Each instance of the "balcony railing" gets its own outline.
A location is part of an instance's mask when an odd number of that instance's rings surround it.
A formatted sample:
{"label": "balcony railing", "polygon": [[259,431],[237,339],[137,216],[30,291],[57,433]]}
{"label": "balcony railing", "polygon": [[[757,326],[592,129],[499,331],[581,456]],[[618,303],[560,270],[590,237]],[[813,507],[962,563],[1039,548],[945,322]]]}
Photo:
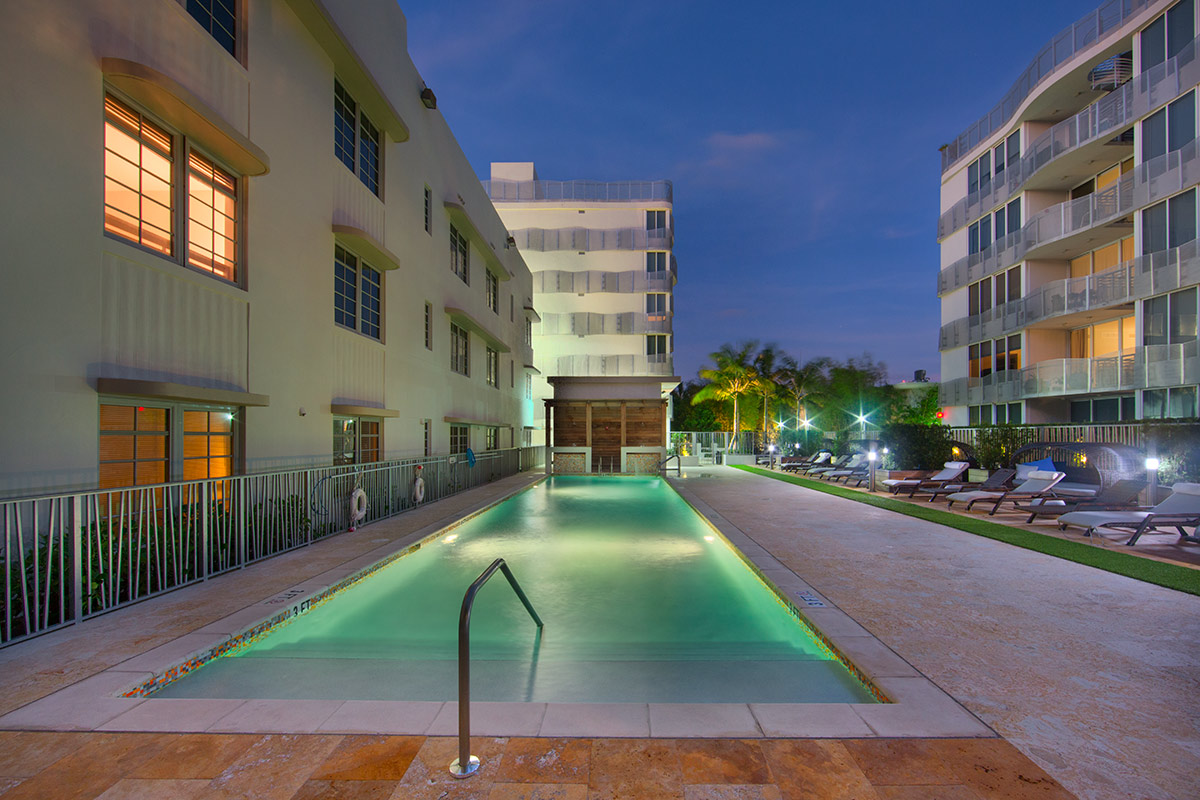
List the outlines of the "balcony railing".
{"label": "balcony railing", "polygon": [[664,377],[673,375],[673,361],[671,355],[571,355],[548,359],[546,374],[550,376],[577,377],[596,376],[649,377]]}
{"label": "balcony railing", "polygon": [[944,173],[1013,117],[1026,98],[1061,65],[1075,57],[1078,53],[1101,42],[1114,34],[1133,16],[1151,4],[1151,0],[1109,0],[1097,9],[1062,31],[1041,50],[999,103],[987,114],[969,127],[942,149],[942,172]]}
{"label": "balcony railing", "polygon": [[583,228],[568,228],[554,229],[529,228],[509,231],[519,249],[534,251],[552,251],[565,250],[586,251],[609,250],[665,250],[673,247],[673,228],[663,228],[648,230],[641,228],[629,228],[602,230]]}
{"label": "balcony railing", "polygon": [[629,312],[606,314],[591,312],[574,312],[570,313],[543,313],[539,329],[534,331],[542,335],[574,335],[578,336],[608,334],[627,334],[672,333],[672,314],[649,314],[642,312]]}
{"label": "balcony railing", "polygon": [[603,202],[639,202],[660,201],[672,204],[673,188],[670,180],[601,182],[581,180],[563,181],[537,180],[531,181],[485,180],[481,182],[493,202],[572,201]]}
{"label": "balcony railing", "polygon": [[1098,192],[1047,208],[1032,217],[1023,228],[998,240],[986,249],[958,260],[940,271],[938,277],[938,296],[958,289],[1029,257],[1037,257],[1047,246],[1120,218],[1200,182],[1200,140],[1194,140],[1180,149],[1157,157],[1141,164],[1114,184]]}
{"label": "balcony railing", "polygon": [[943,405],[974,405],[986,403],[1001,403],[1040,397],[1055,397],[1173,386],[1200,381],[1200,343],[1194,340],[1183,344],[1143,346],[1129,354],[1099,358],[1066,358],[1046,360],[1020,370],[999,371],[981,378],[962,378],[945,382],[940,385],[939,400]]}
{"label": "balcony railing", "polygon": [[1184,47],[1176,56],[1140,74],[1136,78],[1096,101],[1079,113],[1056,124],[1028,145],[1019,163],[1007,169],[1003,180],[993,180],[988,187],[971,193],[940,216],[938,226],[939,240],[980,217],[983,213],[1008,200],[1039,172],[1059,158],[1085,146],[1108,140],[1154,109],[1179,96],[1181,92],[1200,82],[1200,36]]}
{"label": "balcony railing", "polygon": [[593,270],[581,271],[555,270],[545,270],[533,273],[533,288],[536,293],[623,293],[671,292],[676,280],[674,268],[668,271],[649,273],[644,270],[635,270],[618,272]]}
{"label": "balcony railing", "polygon": [[350,498],[356,486],[367,492],[368,504],[364,525],[414,508],[411,491],[417,468],[422,468],[425,504],[538,465],[542,447],[479,452],[473,467],[454,455],[366,464],[263,473],[225,478],[15,499],[0,502],[4,591],[0,598],[0,645],[14,642],[227,572],[345,531],[349,526]]}

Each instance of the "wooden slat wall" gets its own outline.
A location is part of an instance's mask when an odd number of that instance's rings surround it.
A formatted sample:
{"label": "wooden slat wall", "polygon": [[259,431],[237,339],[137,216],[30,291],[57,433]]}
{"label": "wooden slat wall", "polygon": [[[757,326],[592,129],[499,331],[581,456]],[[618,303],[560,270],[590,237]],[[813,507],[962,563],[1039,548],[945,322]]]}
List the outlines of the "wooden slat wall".
{"label": "wooden slat wall", "polygon": [[665,446],[663,439],[663,419],[665,411],[665,405],[658,402],[642,404],[627,403],[626,410],[626,446]]}
{"label": "wooden slat wall", "polygon": [[593,469],[612,470],[620,471],[621,427],[621,408],[619,404],[592,404],[592,443]]}
{"label": "wooden slat wall", "polygon": [[554,406],[553,431],[553,445],[560,447],[586,446],[587,442],[586,413],[586,404],[558,405]]}

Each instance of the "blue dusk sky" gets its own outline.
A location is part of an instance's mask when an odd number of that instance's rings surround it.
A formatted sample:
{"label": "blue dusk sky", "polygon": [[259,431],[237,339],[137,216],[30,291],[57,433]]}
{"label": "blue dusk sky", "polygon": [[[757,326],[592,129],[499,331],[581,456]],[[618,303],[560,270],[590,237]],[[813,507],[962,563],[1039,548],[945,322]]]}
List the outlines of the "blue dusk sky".
{"label": "blue dusk sky", "polygon": [[942,0],[842,3],[683,1],[649,3],[546,0],[403,0],[411,55],[476,172],[486,179],[492,161],[533,161],[542,179],[670,179],[673,183],[678,269],[674,325],[676,374],[691,380],[720,344],[748,339],[774,342],[801,361],[824,355],[839,359],[867,354],[886,363],[892,380],[911,379],[916,368],[939,374],[936,223],[939,209],[939,149],[996,104],[1051,37],[1098,7],[1100,0],[1045,0],[1001,4]]}

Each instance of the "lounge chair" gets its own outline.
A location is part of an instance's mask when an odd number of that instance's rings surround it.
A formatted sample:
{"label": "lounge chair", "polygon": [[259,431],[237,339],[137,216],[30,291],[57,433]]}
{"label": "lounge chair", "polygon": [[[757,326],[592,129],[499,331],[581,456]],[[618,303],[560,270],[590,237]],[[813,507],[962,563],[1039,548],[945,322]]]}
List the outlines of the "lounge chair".
{"label": "lounge chair", "polygon": [[[1200,483],[1174,483],[1171,495],[1154,506],[1142,509],[1118,511],[1075,511],[1059,516],[1059,528],[1064,529],[1068,526],[1084,527],[1088,536],[1103,528],[1121,528],[1133,530],[1132,537],[1125,543],[1132,546],[1142,534],[1148,531],[1159,530],[1159,526],[1174,527],[1180,535],[1180,541],[1200,544],[1200,536],[1196,535],[1195,529],[1200,523]],[[1185,526],[1193,526],[1193,533],[1188,535]]]}
{"label": "lounge chair", "polygon": [[1001,504],[1007,500],[1031,500],[1036,498],[1053,497],[1051,489],[1065,478],[1065,473],[1036,470],[1029,473],[1029,478],[1013,489],[1001,491],[973,490],[959,492],[948,495],[949,507],[953,507],[955,502],[966,502],[965,508],[969,511],[975,503],[994,503],[988,515],[994,515]]}
{"label": "lounge chair", "polygon": [[1001,469],[994,472],[982,483],[959,482],[951,482],[938,487],[919,488],[910,493],[910,496],[929,494],[929,502],[932,502],[940,497],[968,490],[995,491],[1001,491],[1005,490],[1016,471],[1012,469]]}
{"label": "lounge chair", "polygon": [[867,464],[867,456],[861,453],[857,453],[852,456],[850,460],[837,469],[825,470],[817,476],[823,479],[836,481],[839,478],[851,475]]}
{"label": "lounge chair", "polygon": [[1093,497],[1080,498],[1069,496],[1064,498],[1060,490],[1061,483],[1054,488],[1058,499],[1038,498],[1027,504],[1017,504],[1016,509],[1031,512],[1025,524],[1030,524],[1038,517],[1059,517],[1065,514],[1077,511],[1130,510],[1136,505],[1138,496],[1148,483],[1145,479],[1121,479],[1101,491]]}
{"label": "lounge chair", "polygon": [[802,474],[813,476],[818,475],[826,471],[842,468],[851,458],[849,455],[843,455],[821,465],[810,467],[804,470]]}
{"label": "lounge chair", "polygon": [[781,466],[782,471],[799,471],[814,466],[816,466],[830,459],[833,455],[828,451],[820,451],[809,457],[797,459],[785,462]]}
{"label": "lounge chair", "polygon": [[945,462],[944,467],[941,471],[925,479],[918,478],[902,479],[886,479],[881,482],[893,495],[907,490],[910,497],[919,488],[925,488],[940,487],[957,480],[968,468],[968,462]]}

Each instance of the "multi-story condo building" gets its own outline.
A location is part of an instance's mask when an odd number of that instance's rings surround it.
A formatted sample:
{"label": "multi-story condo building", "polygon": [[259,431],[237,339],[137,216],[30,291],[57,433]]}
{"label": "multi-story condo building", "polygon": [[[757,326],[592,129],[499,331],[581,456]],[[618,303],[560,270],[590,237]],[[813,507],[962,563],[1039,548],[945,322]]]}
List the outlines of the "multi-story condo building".
{"label": "multi-story condo building", "polygon": [[[663,399],[669,408],[669,393],[680,381],[674,374],[672,348],[673,287],[676,281],[676,262],[672,253],[674,229],[670,181],[634,181],[612,182],[539,180],[532,162],[493,163],[486,189],[533,276],[533,300],[541,317],[531,324],[536,370],[529,376],[525,392],[533,401],[535,444],[542,444],[545,436],[545,401],[555,396],[555,384],[567,379],[606,379],[611,386],[629,387],[640,383],[646,398]],[[593,452],[599,466],[607,451]]]}
{"label": "multi-story condo building", "polygon": [[1200,180],[1197,134],[1197,91],[1200,80],[1196,0],[1110,0],[1051,40],[997,105],[942,150],[939,296],[941,300],[941,396],[951,424],[1077,422],[1196,417],[1200,364],[1197,335],[1200,244],[1197,240],[1197,184]]}
{"label": "multi-story condo building", "polygon": [[0,493],[160,483],[290,466],[355,462],[511,447],[522,438],[532,285],[529,272],[407,54],[406,21],[393,0],[122,0],[33,0],[6,5],[0,55],[5,81],[4,167],[6,260],[1,279]]}

